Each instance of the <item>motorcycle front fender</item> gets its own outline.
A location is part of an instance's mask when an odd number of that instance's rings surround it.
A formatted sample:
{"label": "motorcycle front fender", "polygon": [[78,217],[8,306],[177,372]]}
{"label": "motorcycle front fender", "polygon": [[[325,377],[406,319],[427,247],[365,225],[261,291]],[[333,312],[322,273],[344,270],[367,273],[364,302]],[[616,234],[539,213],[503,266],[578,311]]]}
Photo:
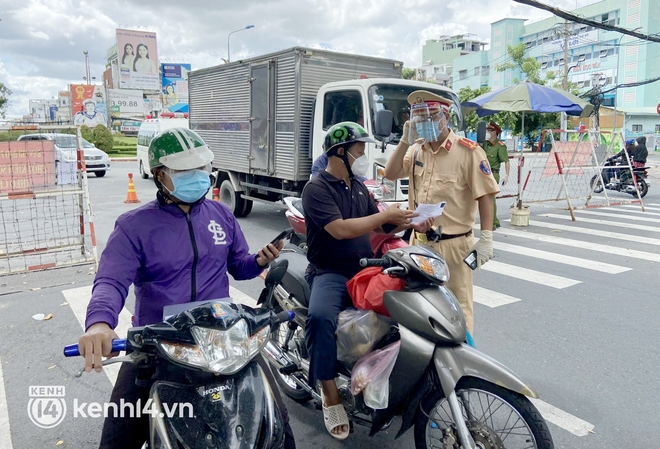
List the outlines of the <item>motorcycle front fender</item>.
{"label": "motorcycle front fender", "polygon": [[269,384],[260,366],[254,361],[235,375],[218,377],[214,383],[203,385],[187,385],[164,381],[156,381],[152,387],[150,396],[154,404],[154,411],[150,417],[150,447],[162,447],[175,449],[180,447],[191,448],[228,448],[252,449],[261,448],[268,449],[282,447],[284,439],[284,426],[281,412],[277,407]]}
{"label": "motorcycle front fender", "polygon": [[537,394],[521,379],[509,369],[494,359],[467,345],[463,344],[458,346],[448,347],[436,347],[433,357],[433,362],[446,398],[455,388],[462,377],[475,377],[531,398],[538,398]]}

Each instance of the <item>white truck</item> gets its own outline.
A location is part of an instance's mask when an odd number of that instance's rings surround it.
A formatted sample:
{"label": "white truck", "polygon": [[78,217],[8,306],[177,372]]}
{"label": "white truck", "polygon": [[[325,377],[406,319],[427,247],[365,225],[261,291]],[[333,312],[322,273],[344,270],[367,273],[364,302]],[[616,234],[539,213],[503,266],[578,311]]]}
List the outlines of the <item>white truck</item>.
{"label": "white truck", "polygon": [[343,121],[363,121],[363,125],[380,143],[367,145],[366,151],[373,165],[372,177],[387,187],[385,200],[405,201],[408,191],[408,179],[392,182],[382,178],[382,169],[399,141],[403,125],[409,114],[408,96],[413,90],[426,89],[453,101],[450,125],[455,131],[463,130],[463,120],[457,95],[448,88],[429,83],[401,79],[403,63],[395,60],[340,53],[312,48],[297,47],[279,52],[195,71],[189,72],[189,126],[202,136],[215,155],[213,167],[217,177],[216,187],[220,188],[220,200],[229,206],[237,217],[249,215],[254,201],[275,203],[288,196],[300,196],[305,183],[310,179],[312,161],[322,153],[322,145],[327,129],[334,124]]}

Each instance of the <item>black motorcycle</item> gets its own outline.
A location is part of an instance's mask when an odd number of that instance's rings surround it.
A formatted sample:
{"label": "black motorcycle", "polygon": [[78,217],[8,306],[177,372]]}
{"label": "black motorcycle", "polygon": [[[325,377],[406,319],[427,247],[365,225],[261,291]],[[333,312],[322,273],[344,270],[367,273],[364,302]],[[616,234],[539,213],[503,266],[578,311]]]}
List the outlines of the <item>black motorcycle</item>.
{"label": "black motorcycle", "polygon": [[[189,309],[181,311],[160,323],[129,329],[127,338],[113,341],[113,352],[126,351],[127,355],[106,360],[103,365],[115,363],[132,363],[153,382],[150,392],[150,439],[143,448],[257,448],[272,449],[284,447],[284,427],[282,416],[261,365],[268,370],[266,363],[255,360],[268,341],[273,328],[294,318],[293,312],[275,314],[271,311],[216,300],[188,304]],[[66,346],[63,354],[68,357],[79,356],[78,344]],[[272,269],[265,283],[272,287],[279,281],[274,277],[284,275]]]}
{"label": "black motorcycle", "polygon": [[[606,161],[601,172],[601,177],[597,174],[592,177],[590,183],[594,193],[599,193],[603,192],[603,184],[606,189],[630,194],[636,197],[638,191],[641,198],[645,197],[648,192],[649,184],[647,178],[648,174],[646,170],[650,167],[633,168],[633,174],[632,176],[627,162],[621,157],[609,157]],[[636,180],[637,186],[634,185]]]}

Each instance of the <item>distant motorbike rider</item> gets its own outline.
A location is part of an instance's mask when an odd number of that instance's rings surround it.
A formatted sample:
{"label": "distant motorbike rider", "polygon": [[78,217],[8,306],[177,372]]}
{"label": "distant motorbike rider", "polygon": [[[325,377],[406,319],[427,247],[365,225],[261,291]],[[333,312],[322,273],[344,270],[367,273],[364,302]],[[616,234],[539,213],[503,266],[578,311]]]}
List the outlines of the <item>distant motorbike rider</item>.
{"label": "distant motorbike rider", "polygon": [[641,136],[637,138],[637,145],[635,153],[633,157],[633,164],[634,168],[640,168],[645,166],[647,161],[648,154],[648,150],[646,144],[647,139],[646,136]]}
{"label": "distant motorbike rider", "polygon": [[[151,139],[148,152],[149,163],[158,191],[156,200],[120,216],[103,252],[87,311],[85,333],[79,340],[79,350],[86,360],[84,370],[102,372],[102,358],[115,356],[111,352],[112,340],[119,338],[113,329],[117,326],[119,313],[123,309],[130,285],[134,285],[136,299],[133,326],[142,326],[161,322],[164,305],[229,297],[228,273],[238,280],[251,279],[259,275],[268,264],[278,256],[282,243],[265,245],[257,254],[250,254],[247,242],[232,212],[222,202],[208,201],[205,197],[211,185],[209,177],[214,155],[199,135],[188,129],[172,128]],[[141,417],[108,416],[104,422],[100,448],[140,448],[149,438],[149,414]],[[149,386],[137,386],[138,368],[131,364],[123,363],[111,396],[110,403],[147,403],[149,396]],[[285,448],[296,448],[286,412],[267,364],[259,356],[258,361],[269,381],[285,422]]]}

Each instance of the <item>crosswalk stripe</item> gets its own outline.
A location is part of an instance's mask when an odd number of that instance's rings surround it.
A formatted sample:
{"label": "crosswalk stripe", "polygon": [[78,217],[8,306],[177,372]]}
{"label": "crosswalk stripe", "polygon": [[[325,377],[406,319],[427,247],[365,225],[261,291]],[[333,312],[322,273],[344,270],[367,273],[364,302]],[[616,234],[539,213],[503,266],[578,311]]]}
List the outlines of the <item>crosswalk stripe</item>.
{"label": "crosswalk stripe", "polygon": [[[609,231],[605,231],[594,229],[570,226],[552,223],[539,222],[535,221],[532,225],[542,227],[575,232],[580,233],[635,242],[652,245],[660,245],[660,239],[641,236],[632,235]],[[645,231],[660,232],[660,227],[655,227],[622,223],[618,223],[609,221],[585,218],[581,218],[579,222],[599,224],[610,226],[614,226]],[[566,220],[571,220],[570,216],[555,214],[543,214],[539,216],[550,218]]]}
{"label": "crosswalk stripe", "polygon": [[[637,211],[641,211],[641,207],[638,205],[631,204],[627,204],[625,205],[621,205],[616,207],[631,209],[636,209]],[[660,211],[660,207],[655,207],[644,204],[644,209],[647,210],[656,211]]]}
{"label": "crosswalk stripe", "polygon": [[527,256],[578,267],[611,274],[618,274],[632,269],[620,266],[592,260],[579,258],[551,252],[531,248],[527,248],[516,245],[495,241],[493,244],[495,249]]}
{"label": "crosswalk stripe", "polygon": [[474,285],[473,288],[473,301],[491,308],[493,308],[509,304],[521,301],[520,299],[498,292],[490,290]]}
{"label": "crosswalk stripe", "polygon": [[649,222],[660,223],[660,219],[653,218],[641,217],[631,215],[619,214],[613,214],[591,210],[576,210],[575,212],[580,213],[578,214],[596,215],[600,216],[616,218],[626,220],[638,221]]}
{"label": "crosswalk stripe", "polygon": [[[638,207],[634,210],[626,210],[623,212],[630,213],[636,213],[641,214],[645,216],[660,216],[660,213],[652,212],[656,210],[660,210],[655,208],[645,207],[645,208],[644,212],[640,207]],[[613,207],[610,207],[606,208],[602,208],[602,210],[617,210],[617,208]]]}
{"label": "crosswalk stripe", "polygon": [[[506,235],[560,245],[606,253],[615,257],[629,257],[647,261],[660,262],[660,254],[651,253],[612,246],[553,236],[544,235],[531,232],[520,231],[509,228],[499,228],[495,233]],[[488,267],[488,263],[483,266]]]}
{"label": "crosswalk stripe", "polygon": [[558,426],[579,437],[588,435],[593,431],[594,425],[578,418],[539,399],[530,398],[530,400],[546,420]]}
{"label": "crosswalk stripe", "polygon": [[2,361],[0,358],[0,448],[7,449],[11,449],[13,448],[11,440],[10,426],[7,401],[6,397],[2,367]]}
{"label": "crosswalk stripe", "polygon": [[483,270],[539,284],[558,289],[566,288],[581,283],[581,281],[571,279],[521,267],[507,264],[492,260],[481,267]]}
{"label": "crosswalk stripe", "polygon": [[[62,292],[83,330],[85,329],[85,322],[87,306],[91,297],[92,285],[72,289],[64,290]],[[131,315],[126,308],[123,308],[119,316],[119,322],[115,330],[119,338],[126,338],[127,332],[131,325]],[[103,370],[114,387],[121,363],[118,363],[103,367]],[[75,358],[80,361],[80,368],[84,367],[84,359],[81,357]]]}

